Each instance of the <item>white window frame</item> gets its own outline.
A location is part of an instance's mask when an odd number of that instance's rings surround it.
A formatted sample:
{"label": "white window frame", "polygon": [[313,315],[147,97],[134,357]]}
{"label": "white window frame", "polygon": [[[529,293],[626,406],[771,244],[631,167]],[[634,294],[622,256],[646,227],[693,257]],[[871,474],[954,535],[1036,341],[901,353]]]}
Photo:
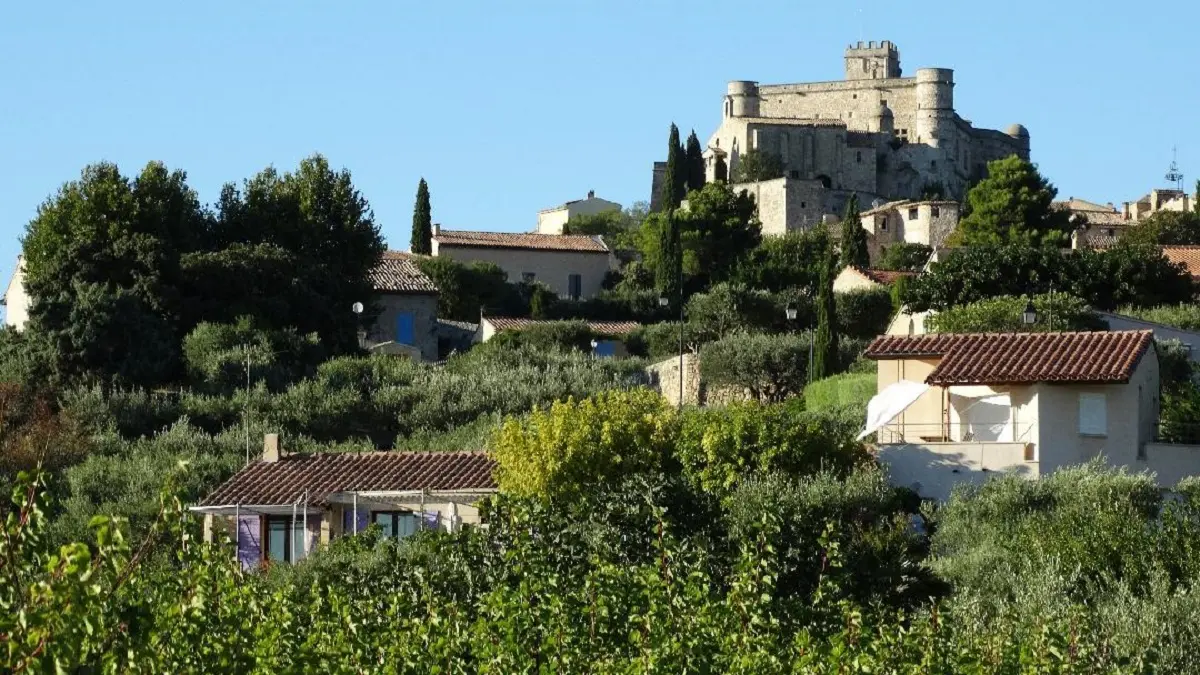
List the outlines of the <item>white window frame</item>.
{"label": "white window frame", "polygon": [[1099,437],[1107,437],[1107,396],[1103,393],[1084,392],[1079,394],[1078,413],[1078,428],[1080,436]]}

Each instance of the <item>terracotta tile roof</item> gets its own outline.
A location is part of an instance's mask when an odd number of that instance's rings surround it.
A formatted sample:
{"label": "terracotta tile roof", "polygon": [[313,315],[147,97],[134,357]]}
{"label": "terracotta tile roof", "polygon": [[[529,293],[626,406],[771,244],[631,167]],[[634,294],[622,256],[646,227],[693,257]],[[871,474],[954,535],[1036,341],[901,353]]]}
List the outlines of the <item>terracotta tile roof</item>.
{"label": "terracotta tile roof", "polygon": [[312,453],[288,455],[275,462],[256,461],[245,467],[206,497],[199,506],[252,505],[288,505],[302,498],[305,490],[309,490],[308,505],[323,505],[331,493],[350,490],[485,490],[497,488],[493,475],[495,462],[484,452],[381,452]]}
{"label": "terracotta tile roof", "polygon": [[895,201],[887,202],[880,205],[860,212],[859,214],[860,218],[866,216],[890,212],[902,208],[915,207],[921,205],[956,207],[960,206],[957,202],[950,200],[897,200]]}
{"label": "terracotta tile roof", "polygon": [[565,251],[608,254],[609,248],[599,237],[583,235],[554,235],[527,233],[483,232],[442,230],[432,238],[441,246],[455,246]]}
{"label": "terracotta tile roof", "polygon": [[855,270],[867,278],[876,283],[886,285],[892,284],[902,277],[913,277],[917,276],[917,272],[907,271],[898,271],[875,269],[865,269],[856,267]]}
{"label": "terracotta tile roof", "polygon": [[1152,344],[1152,331],[1120,331],[1116,332],[942,334],[928,334],[913,336],[884,336],[876,338],[868,347],[864,355],[875,360],[918,358],[941,358],[925,382],[932,385],[973,384],[1023,384],[1040,382],[1115,383],[1127,381],[1142,356]]}
{"label": "terracotta tile roof", "polygon": [[[493,326],[497,332],[513,330],[521,330],[536,325],[543,325],[559,323],[562,321],[496,316],[498,317],[486,317],[482,320]],[[592,332],[601,335],[618,336],[627,334],[640,327],[640,323],[632,321],[587,321],[586,323]]]}
{"label": "terracotta tile roof", "polygon": [[1183,264],[1190,275],[1195,278],[1200,277],[1200,246],[1161,246],[1163,255],[1172,263]]}
{"label": "terracotta tile roof", "polygon": [[414,263],[415,258],[411,254],[395,251],[385,251],[378,265],[371,272],[370,279],[376,291],[388,293],[438,293],[438,288]]}

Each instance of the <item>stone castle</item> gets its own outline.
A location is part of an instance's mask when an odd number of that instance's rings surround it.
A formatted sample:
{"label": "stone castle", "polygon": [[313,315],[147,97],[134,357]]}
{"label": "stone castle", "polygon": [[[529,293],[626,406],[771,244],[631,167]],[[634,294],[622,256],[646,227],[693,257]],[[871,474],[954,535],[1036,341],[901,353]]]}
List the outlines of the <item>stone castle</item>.
{"label": "stone castle", "polygon": [[[942,68],[919,68],[914,77],[902,77],[899,51],[893,43],[886,41],[849,45],[845,55],[845,81],[764,85],[749,81],[731,81],[723,100],[723,120],[708,142],[705,154],[708,180],[735,178],[740,157],[750,150],[777,155],[783,162],[784,174],[779,186],[760,186],[778,194],[759,197],[787,204],[786,230],[803,229],[830,214],[839,214],[851,192],[857,193],[864,208],[898,199],[920,199],[932,192],[951,200],[961,198],[969,182],[983,176],[988,162],[1014,154],[1028,159],[1031,145],[1028,131],[1018,123],[1003,131],[976,128],[954,110],[954,71]],[[651,202],[657,207],[665,163],[656,163]]]}

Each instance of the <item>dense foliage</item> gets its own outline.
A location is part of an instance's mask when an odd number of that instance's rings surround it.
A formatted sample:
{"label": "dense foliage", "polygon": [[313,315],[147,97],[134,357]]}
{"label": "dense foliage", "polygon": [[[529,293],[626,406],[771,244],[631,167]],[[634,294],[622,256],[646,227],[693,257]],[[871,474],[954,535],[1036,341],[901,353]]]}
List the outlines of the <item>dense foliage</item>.
{"label": "dense foliage", "polygon": [[782,158],[778,155],[770,152],[752,149],[740,155],[737,163],[734,167],[731,178],[732,183],[745,183],[769,180],[783,177],[785,168]]}
{"label": "dense foliage", "polygon": [[1067,245],[1072,227],[1069,213],[1051,206],[1058,191],[1028,161],[1013,155],[1006,158],[989,162],[986,177],[969,190],[966,197],[966,210],[952,238],[956,243],[969,246],[1014,244],[1024,246],[1047,246],[1054,247]]}
{"label": "dense foliage", "polygon": [[430,255],[432,251],[432,214],[430,196],[427,183],[424,178],[421,178],[418,186],[413,215],[412,230],[410,236],[410,253],[422,255]]}
{"label": "dense foliage", "polygon": [[[1107,330],[1107,325],[1082,300],[1064,293],[1057,293],[1052,296],[1048,294],[1039,295],[1032,298],[1016,296],[1002,296],[950,308],[935,314],[927,319],[927,327],[933,332],[966,333],[977,332],[1030,332]],[[1036,323],[1024,324],[1023,314],[1031,301],[1036,314]]]}
{"label": "dense foliage", "polygon": [[1190,302],[1194,291],[1192,279],[1184,268],[1165,259],[1157,249],[1121,243],[1104,251],[1037,248],[1018,245],[969,247],[950,251],[930,267],[930,272],[913,279],[905,302],[915,311],[938,310],[999,296],[1014,296],[1048,293],[1052,284],[1056,291],[1070,294],[1103,311],[1130,304],[1143,307]]}

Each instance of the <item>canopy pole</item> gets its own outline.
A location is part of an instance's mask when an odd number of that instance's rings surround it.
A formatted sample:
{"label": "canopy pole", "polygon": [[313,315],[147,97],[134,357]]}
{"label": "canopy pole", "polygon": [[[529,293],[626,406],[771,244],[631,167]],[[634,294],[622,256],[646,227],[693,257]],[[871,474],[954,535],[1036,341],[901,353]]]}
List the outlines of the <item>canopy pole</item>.
{"label": "canopy pole", "polygon": [[308,502],[308,489],[306,489],[304,493],[304,502],[305,508],[303,514],[303,531],[302,536],[303,552],[306,558],[309,553],[308,514],[308,510],[307,506]]}
{"label": "canopy pole", "polygon": [[352,508],[352,519],[353,523],[352,528],[354,534],[358,534],[358,515],[357,498],[358,494],[357,491],[353,493]]}
{"label": "canopy pole", "polygon": [[[293,539],[295,534],[296,514],[296,501],[294,501],[292,505],[292,511],[289,536],[284,539],[290,543],[289,549],[291,550],[285,551],[285,559],[289,559],[294,558],[295,547]],[[296,561],[292,560],[290,561],[294,563]]]}
{"label": "canopy pole", "polygon": [[240,562],[240,503],[235,505],[235,541],[234,560]]}

